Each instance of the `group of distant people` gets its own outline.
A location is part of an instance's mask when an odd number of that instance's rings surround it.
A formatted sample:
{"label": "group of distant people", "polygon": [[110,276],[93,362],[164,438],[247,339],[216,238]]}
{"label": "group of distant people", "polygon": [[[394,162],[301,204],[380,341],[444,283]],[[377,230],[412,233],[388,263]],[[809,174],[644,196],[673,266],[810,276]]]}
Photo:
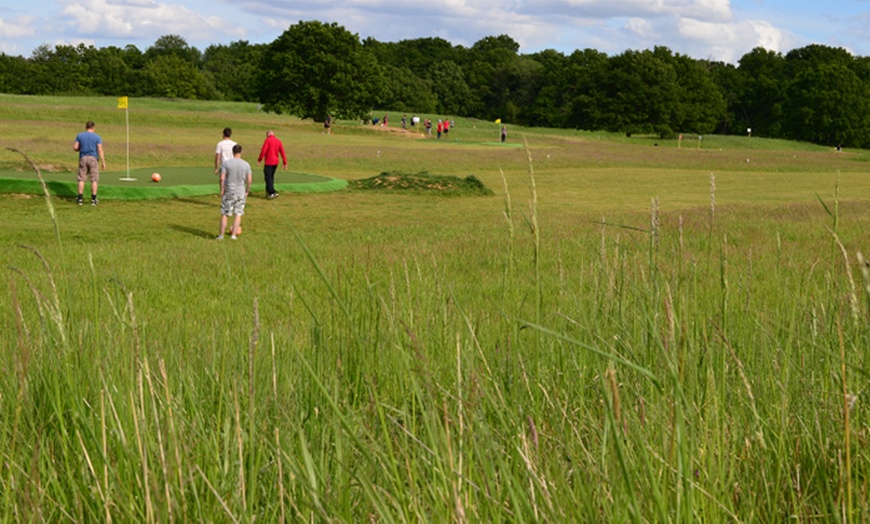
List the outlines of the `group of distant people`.
{"label": "group of distant people", "polygon": [[[250,164],[242,158],[242,146],[231,139],[232,129],[228,127],[223,130],[221,141],[217,143],[214,160],[215,174],[219,176],[221,203],[220,231],[216,239],[223,240],[230,216],[235,217],[230,230],[231,239],[236,239],[241,230],[241,220],[252,183],[252,172]],[[102,139],[95,131],[95,123],[89,120],[85,125],[85,130],[77,135],[72,148],[79,153],[79,162],[77,174],[77,205],[83,205],[85,184],[90,180],[91,196],[91,206],[97,206],[100,165],[105,171],[106,165]],[[283,143],[277,138],[272,130],[268,130],[257,160],[257,165],[264,164],[263,170],[266,187],[266,198],[270,200],[279,197],[274,185],[275,175],[279,162],[283,162],[284,171],[287,171],[287,159]],[[452,123],[448,120],[439,119],[436,126],[438,140],[448,134]],[[430,138],[432,133],[432,120],[426,119],[423,124]],[[331,116],[327,115],[324,125],[327,134],[331,134]],[[506,125],[501,127],[501,141],[505,143],[507,135]],[[419,125],[420,119],[416,115],[411,118],[412,127]],[[402,116],[402,129],[407,127],[407,115]],[[388,115],[384,114],[382,126],[388,125]],[[373,120],[377,125],[378,119]]]}
{"label": "group of distant people", "polygon": [[[252,183],[252,172],[250,164],[242,158],[242,146],[231,139],[232,129],[228,127],[223,130],[221,141],[217,143],[214,156],[215,173],[219,178],[221,201],[220,230],[217,239],[222,240],[227,229],[229,216],[233,216],[234,220],[230,230],[231,238],[236,239],[241,230],[241,220]],[[89,181],[91,190],[91,206],[98,206],[98,188],[100,176],[100,166],[105,171],[106,165],[102,139],[96,132],[96,127],[94,121],[88,121],[85,125],[85,131],[77,134],[72,149],[79,153],[77,176],[77,205],[83,205],[85,184]],[[257,160],[257,165],[264,164],[264,176],[266,184],[266,198],[270,200],[279,197],[274,185],[275,174],[280,160],[286,172],[288,166],[286,153],[282,141],[277,138],[272,130],[268,130]]]}
{"label": "group of distant people", "polygon": [[[436,136],[437,139],[446,138],[449,133],[451,126],[455,125],[456,122],[446,119],[438,119],[435,127],[437,135]],[[433,123],[431,119],[422,120],[422,125],[425,130],[427,136],[431,139],[432,135]],[[372,118],[372,124],[387,127],[389,124],[389,115],[385,114],[382,119],[376,118]],[[421,123],[420,117],[413,115],[410,119],[410,123],[412,127],[417,128]],[[401,130],[407,130],[409,120],[406,114],[401,117]],[[506,138],[506,128],[503,128],[503,142]]]}

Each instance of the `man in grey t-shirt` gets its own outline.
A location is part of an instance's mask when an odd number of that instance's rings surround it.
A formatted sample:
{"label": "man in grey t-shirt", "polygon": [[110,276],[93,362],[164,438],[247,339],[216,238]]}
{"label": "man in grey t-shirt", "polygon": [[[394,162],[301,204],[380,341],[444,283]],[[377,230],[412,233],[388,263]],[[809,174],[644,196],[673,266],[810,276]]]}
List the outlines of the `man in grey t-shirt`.
{"label": "man in grey t-shirt", "polygon": [[242,146],[237,144],[232,148],[233,158],[223,162],[220,169],[221,205],[220,231],[217,240],[223,240],[229,216],[234,215],[234,220],[231,230],[231,238],[235,240],[240,232],[241,218],[244,213],[244,208],[252,183],[252,171],[249,163],[241,159]]}

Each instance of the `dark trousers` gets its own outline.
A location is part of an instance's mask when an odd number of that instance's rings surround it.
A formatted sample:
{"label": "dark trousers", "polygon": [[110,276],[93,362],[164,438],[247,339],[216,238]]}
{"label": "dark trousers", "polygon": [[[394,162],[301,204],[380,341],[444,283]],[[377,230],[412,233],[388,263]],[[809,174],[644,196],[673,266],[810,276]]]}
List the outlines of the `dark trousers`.
{"label": "dark trousers", "polygon": [[277,165],[264,165],[264,174],[266,187],[266,191],[267,195],[271,195],[275,193],[274,184],[275,173],[277,169]]}

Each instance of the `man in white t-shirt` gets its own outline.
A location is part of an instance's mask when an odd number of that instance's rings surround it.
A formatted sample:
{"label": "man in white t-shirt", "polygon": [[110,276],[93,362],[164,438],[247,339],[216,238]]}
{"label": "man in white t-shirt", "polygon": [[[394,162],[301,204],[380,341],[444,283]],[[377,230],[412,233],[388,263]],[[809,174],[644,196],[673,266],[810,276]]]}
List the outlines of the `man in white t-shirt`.
{"label": "man in white t-shirt", "polygon": [[237,143],[231,140],[232,130],[228,127],[223,130],[222,139],[216,146],[215,155],[215,174],[220,175],[221,165],[227,160],[233,158],[233,148]]}

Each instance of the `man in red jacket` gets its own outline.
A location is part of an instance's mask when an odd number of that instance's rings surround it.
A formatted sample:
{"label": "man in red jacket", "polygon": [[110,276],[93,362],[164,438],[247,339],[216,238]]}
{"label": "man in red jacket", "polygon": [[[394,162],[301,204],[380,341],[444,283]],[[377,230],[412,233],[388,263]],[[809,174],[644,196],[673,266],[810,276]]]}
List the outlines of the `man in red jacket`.
{"label": "man in red jacket", "polygon": [[279,156],[282,161],[285,172],[287,169],[287,160],[284,148],[282,142],[277,138],[272,130],[269,130],[260,152],[257,162],[258,167],[265,159],[264,168],[264,176],[265,178],[267,199],[275,199],[279,194],[275,191],[274,184],[275,173],[279,162]]}

